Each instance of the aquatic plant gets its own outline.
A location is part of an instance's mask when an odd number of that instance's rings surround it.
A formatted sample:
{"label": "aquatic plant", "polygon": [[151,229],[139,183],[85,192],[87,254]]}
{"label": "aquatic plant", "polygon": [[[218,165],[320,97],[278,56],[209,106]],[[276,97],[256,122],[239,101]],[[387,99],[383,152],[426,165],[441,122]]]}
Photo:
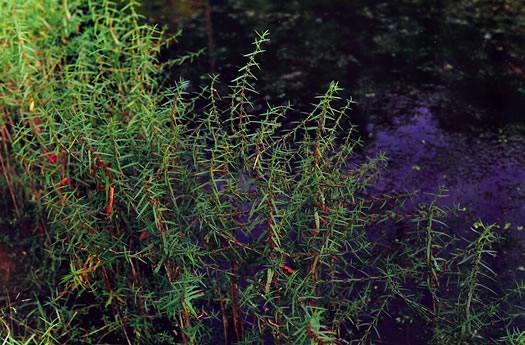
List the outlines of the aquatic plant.
{"label": "aquatic plant", "polygon": [[[443,186],[429,204],[417,203],[416,192],[371,195],[368,188],[387,170],[384,153],[362,163],[354,153],[361,143],[355,136],[355,127],[340,127],[353,102],[340,100],[335,82],[292,130],[279,130],[280,122],[293,106],[268,106],[264,113],[255,114],[253,99],[259,55],[269,33],[258,33],[252,49],[226,97],[217,93],[218,76],[210,76],[210,86],[188,95],[184,80],[172,84],[161,76],[166,69],[198,54],[160,63],[157,54],[176,39],[142,23],[132,0],[120,8],[106,0],[62,2],[47,0],[2,3],[0,19],[1,67],[0,114],[5,160],[13,161],[13,172],[26,192],[17,197],[36,206],[39,227],[33,245],[41,252],[17,298],[5,298],[0,333],[6,344],[120,343],[137,344],[240,344],[263,343],[315,344],[376,344],[391,328],[416,329],[420,340],[435,344],[489,343],[497,337],[506,342],[519,336],[512,328],[524,312],[512,301],[524,291],[523,283],[501,294],[490,290],[491,271],[486,261],[499,237],[492,226],[479,223],[474,240],[458,240],[442,221],[452,210],[440,208],[439,201],[447,192]],[[13,180],[6,178],[6,183],[14,192]]]}

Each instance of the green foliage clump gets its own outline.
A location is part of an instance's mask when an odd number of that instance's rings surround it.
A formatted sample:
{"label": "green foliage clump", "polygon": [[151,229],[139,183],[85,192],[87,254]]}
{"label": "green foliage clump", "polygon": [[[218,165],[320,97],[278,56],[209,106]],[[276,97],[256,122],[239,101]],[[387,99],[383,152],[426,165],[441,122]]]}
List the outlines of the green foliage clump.
{"label": "green foliage clump", "polygon": [[[259,33],[238,78],[232,81],[230,96],[222,98],[216,88],[218,76],[210,76],[210,86],[190,95],[183,80],[170,87],[162,77],[164,69],[192,56],[162,63],[157,59],[162,47],[173,42],[156,29],[140,23],[133,0],[120,8],[105,0],[61,2],[45,0],[2,3],[0,19],[1,66],[0,115],[2,137],[21,174],[43,223],[38,234],[44,254],[28,280],[27,298],[9,302],[2,310],[1,336],[7,344],[118,343],[139,344],[198,344],[213,343],[246,344],[270,342],[297,344],[373,344],[390,319],[427,325],[426,339],[435,344],[489,343],[489,336],[505,336],[493,330],[494,324],[506,331],[523,312],[508,303],[525,288],[520,286],[496,297],[488,287],[491,271],[485,261],[497,239],[492,226],[483,226],[476,239],[465,248],[441,226],[447,212],[437,205],[447,190],[441,188],[431,203],[411,206],[414,193],[392,193],[372,196],[367,191],[387,165],[383,154],[363,163],[351,163],[360,141],[353,138],[354,127],[347,129],[340,147],[335,143],[342,130],[340,123],[353,102],[347,101],[337,108],[339,87],[334,82],[295,129],[278,132],[278,120],[293,110],[290,106],[269,106],[263,114],[253,114],[257,60],[269,33]],[[395,237],[387,224],[398,228],[400,235]],[[510,330],[503,340],[519,336]]]}

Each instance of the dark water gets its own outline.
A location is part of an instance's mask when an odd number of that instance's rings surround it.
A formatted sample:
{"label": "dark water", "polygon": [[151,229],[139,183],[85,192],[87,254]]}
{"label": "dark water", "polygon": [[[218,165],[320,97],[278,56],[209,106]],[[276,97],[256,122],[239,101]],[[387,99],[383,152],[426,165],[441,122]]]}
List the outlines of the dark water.
{"label": "dark water", "polygon": [[[511,288],[514,280],[523,281],[525,277],[525,168],[525,90],[523,70],[525,66],[525,5],[519,1],[400,1],[313,1],[267,1],[248,0],[170,1],[144,1],[143,13],[156,23],[169,25],[169,30],[184,29],[179,46],[162,54],[166,60],[207,46],[209,53],[191,65],[172,72],[174,81],[181,75],[191,81],[193,89],[207,82],[199,76],[212,72],[219,73],[224,84],[236,77],[237,70],[245,61],[242,55],[250,51],[255,31],[269,30],[271,42],[266,46],[256,87],[260,93],[257,103],[285,104],[290,99],[296,110],[291,120],[301,119],[301,112],[309,111],[315,96],[323,93],[333,79],[344,89],[342,97],[352,97],[357,101],[350,120],[359,125],[366,142],[362,154],[369,157],[384,151],[389,159],[389,170],[374,188],[376,192],[415,190],[436,193],[439,185],[446,185],[450,191],[444,205],[460,204],[464,212],[446,222],[460,236],[467,236],[477,220],[498,225],[497,232],[505,234],[512,244],[500,248],[494,263],[500,288]],[[398,341],[405,344],[415,340],[408,336]]]}
{"label": "dark water", "polygon": [[[460,130],[468,124],[482,125],[500,125],[524,121],[521,111],[525,101],[522,70],[525,66],[525,30],[523,6],[519,1],[506,1],[504,6],[497,1],[376,1],[279,1],[209,0],[210,20],[206,16],[206,4],[205,0],[167,1],[144,1],[143,12],[160,25],[166,24],[173,30],[180,28],[184,30],[179,47],[167,52],[166,56],[176,56],[187,50],[194,51],[204,47],[212,47],[211,57],[214,61],[214,72],[220,73],[223,81],[227,82],[236,76],[236,69],[244,63],[242,55],[250,51],[255,31],[269,30],[271,42],[264,47],[267,51],[262,58],[260,78],[257,87],[264,97],[275,103],[290,101],[300,110],[309,110],[309,105],[314,96],[324,92],[331,80],[336,80],[346,90],[344,96],[355,98],[360,104],[355,111],[368,120],[370,114],[367,108],[371,94],[380,99],[385,93],[399,86],[411,85],[417,88],[440,88],[442,99],[440,118]],[[207,56],[182,73],[195,82],[212,68]],[[462,124],[455,123],[459,116]]]}

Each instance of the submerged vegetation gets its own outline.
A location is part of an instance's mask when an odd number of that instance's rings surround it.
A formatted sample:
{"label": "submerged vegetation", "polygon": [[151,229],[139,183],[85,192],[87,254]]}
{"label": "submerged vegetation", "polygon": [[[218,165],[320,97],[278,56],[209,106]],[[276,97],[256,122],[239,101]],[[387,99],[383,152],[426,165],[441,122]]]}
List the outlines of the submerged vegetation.
{"label": "submerged vegetation", "polygon": [[227,95],[219,93],[219,76],[209,75],[209,85],[191,94],[184,79],[171,86],[164,73],[167,69],[199,55],[195,53],[160,63],[158,57],[162,47],[173,44],[179,34],[170,36],[142,23],[133,0],[120,7],[106,0],[60,2],[56,0],[1,2],[0,14],[0,66],[0,114],[4,205],[12,205],[10,232],[1,234],[7,245],[21,250],[27,274],[12,280],[2,296],[0,334],[4,344],[216,344],[377,344],[399,330],[418,333],[419,340],[430,344],[515,343],[523,340],[523,331],[516,328],[525,311],[517,301],[525,289],[522,281],[504,291],[493,289],[494,274],[487,262],[501,238],[492,224],[474,223],[471,237],[461,240],[443,222],[457,210],[440,206],[440,199],[446,196],[446,188],[440,188],[429,203],[421,203],[416,192],[370,193],[369,188],[388,172],[384,153],[363,163],[354,157],[360,145],[355,126],[341,126],[353,103],[342,99],[335,81],[293,128],[284,128],[279,121],[295,109],[290,105],[271,106],[257,112],[253,98],[260,55],[269,39],[268,32],[259,33]]}

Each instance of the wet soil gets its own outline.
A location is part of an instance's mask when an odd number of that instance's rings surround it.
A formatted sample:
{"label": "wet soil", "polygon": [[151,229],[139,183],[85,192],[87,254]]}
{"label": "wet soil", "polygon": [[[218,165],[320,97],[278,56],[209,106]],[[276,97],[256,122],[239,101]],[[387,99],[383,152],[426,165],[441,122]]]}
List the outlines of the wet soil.
{"label": "wet soil", "polygon": [[10,251],[6,246],[0,245],[0,286],[5,285],[16,272],[16,264],[12,260],[9,255]]}

